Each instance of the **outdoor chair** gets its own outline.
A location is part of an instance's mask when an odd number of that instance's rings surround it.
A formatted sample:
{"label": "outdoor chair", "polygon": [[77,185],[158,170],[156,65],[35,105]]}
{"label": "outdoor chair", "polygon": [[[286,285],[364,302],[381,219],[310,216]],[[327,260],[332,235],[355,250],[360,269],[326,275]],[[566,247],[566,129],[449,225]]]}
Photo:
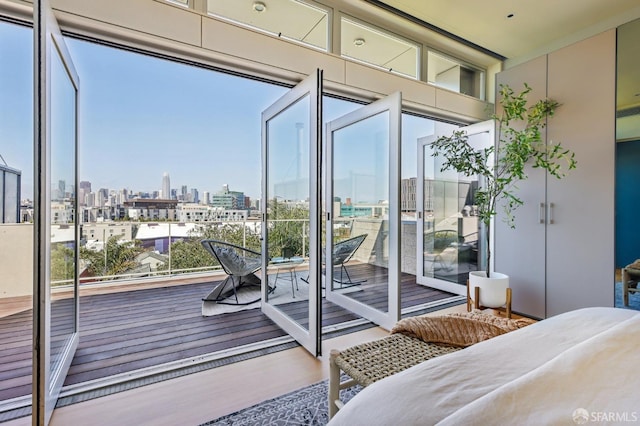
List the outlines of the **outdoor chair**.
{"label": "outdoor chair", "polygon": [[[243,302],[239,302],[237,289],[246,284],[261,286],[261,280],[254,273],[262,267],[262,258],[261,253],[229,243],[221,241],[209,239],[205,239],[200,242],[206,250],[217,260],[223,269],[228,276],[224,281],[216,285],[212,291],[202,300],[215,302],[221,304],[246,305],[259,301],[260,297],[254,300]],[[232,294],[235,298],[235,303],[226,301]]]}
{"label": "outdoor chair", "polygon": [[[344,240],[334,244],[332,252],[332,263],[334,267],[339,265],[340,269],[340,278],[339,280],[334,277],[334,281],[340,284],[341,286],[346,285],[356,285],[366,281],[366,280],[353,281],[350,276],[346,268],[345,264],[350,260],[366,238],[368,234],[362,234],[357,236]],[[346,275],[347,281],[344,280],[344,275]],[[324,258],[322,262],[326,262]]]}
{"label": "outdoor chair", "polygon": [[[367,237],[367,234],[363,234],[343,240],[334,244],[332,252],[332,263],[333,267],[340,266],[340,275],[339,279],[334,276],[333,281],[340,284],[340,287],[358,285],[366,281],[367,279],[355,281],[352,280],[346,268],[345,264],[350,260]],[[326,265],[326,259],[325,252],[323,249],[322,258],[322,263]],[[308,282],[308,277],[303,281]],[[346,280],[343,278],[346,274]]]}

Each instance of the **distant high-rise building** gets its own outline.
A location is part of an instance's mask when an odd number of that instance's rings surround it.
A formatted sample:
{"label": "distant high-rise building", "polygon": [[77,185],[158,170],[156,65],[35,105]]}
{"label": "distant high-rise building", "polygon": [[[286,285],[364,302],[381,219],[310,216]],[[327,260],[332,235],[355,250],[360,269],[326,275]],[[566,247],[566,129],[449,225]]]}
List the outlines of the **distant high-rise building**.
{"label": "distant high-rise building", "polygon": [[212,205],[217,207],[221,207],[225,209],[240,209],[244,208],[245,204],[245,197],[243,192],[234,191],[230,191],[229,186],[225,184],[220,192],[217,193],[212,196]]}
{"label": "distant high-rise building", "polygon": [[[414,177],[410,178],[401,180],[401,211],[406,212],[412,212],[416,210],[416,198],[417,178]],[[428,184],[425,184],[425,195],[427,195],[428,188]],[[425,198],[426,205],[429,199]]]}
{"label": "distant high-rise building", "polygon": [[211,201],[210,196],[210,192],[208,191],[204,191],[203,194],[202,204],[207,205],[209,205]]}
{"label": "distant high-rise building", "polygon": [[21,177],[21,171],[0,165],[0,223],[20,223],[20,212],[21,208],[20,203]]}
{"label": "distant high-rise building", "polygon": [[174,189],[171,189],[171,192],[170,199],[175,200],[177,199],[177,191],[174,187]]}
{"label": "distant high-rise building", "polygon": [[87,181],[81,181],[79,183],[78,198],[80,205],[85,205],[85,200],[87,195],[91,193],[91,182]]}
{"label": "distant high-rise building", "polygon": [[194,203],[198,203],[199,201],[199,193],[197,189],[196,188],[192,188],[191,190],[191,194],[190,201]]}
{"label": "distant high-rise building", "polygon": [[118,204],[121,205],[128,200],[128,190],[125,188],[120,191],[119,190],[118,199]]}
{"label": "distant high-rise building", "polygon": [[88,207],[94,207],[96,202],[96,194],[92,192],[85,194],[84,200],[84,204]]}
{"label": "distant high-rise building", "polygon": [[66,184],[67,183],[63,180],[59,180],[58,183],[57,190],[57,194],[55,195],[56,199],[61,200],[65,198]]}
{"label": "distant high-rise building", "polygon": [[163,174],[161,196],[164,199],[171,199],[170,178],[169,174],[170,173],[166,172]]}
{"label": "distant high-rise building", "polygon": [[97,192],[96,203],[98,208],[99,207],[104,207],[106,203],[107,199],[107,198],[102,190],[101,190]]}

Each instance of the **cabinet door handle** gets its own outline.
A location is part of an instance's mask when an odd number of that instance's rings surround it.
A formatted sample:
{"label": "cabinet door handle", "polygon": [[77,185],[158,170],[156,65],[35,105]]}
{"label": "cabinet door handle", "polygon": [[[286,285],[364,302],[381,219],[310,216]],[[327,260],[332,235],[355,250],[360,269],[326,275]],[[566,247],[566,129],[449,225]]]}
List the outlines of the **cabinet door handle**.
{"label": "cabinet door handle", "polygon": [[544,224],[545,222],[544,215],[545,217],[545,203],[541,202],[539,205],[539,222],[540,224]]}
{"label": "cabinet door handle", "polygon": [[554,224],[553,214],[554,204],[555,203],[549,203],[549,209],[548,216],[549,224]]}

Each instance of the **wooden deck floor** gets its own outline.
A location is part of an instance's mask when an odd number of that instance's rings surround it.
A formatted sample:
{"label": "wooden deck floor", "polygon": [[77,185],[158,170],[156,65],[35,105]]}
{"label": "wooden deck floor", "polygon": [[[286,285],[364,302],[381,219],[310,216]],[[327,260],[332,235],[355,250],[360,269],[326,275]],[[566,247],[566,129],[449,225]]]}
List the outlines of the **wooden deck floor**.
{"label": "wooden deck floor", "polygon": [[[65,382],[69,385],[214,352],[285,335],[283,331],[257,309],[205,317],[201,313],[201,300],[215,284],[210,280],[202,283],[156,287],[139,290],[82,296],[80,300],[80,342]],[[0,401],[31,394],[31,347],[32,311],[24,311],[0,318]],[[417,285],[413,275],[402,274],[402,308],[452,297],[451,294]],[[387,287],[376,284],[384,281],[384,271],[369,265],[350,266],[354,279],[368,277],[367,288],[357,297],[365,297],[374,305],[383,306],[387,299],[379,294]],[[323,327],[360,318],[355,315],[323,299]],[[298,301],[286,307],[301,316],[299,306],[307,302]]]}

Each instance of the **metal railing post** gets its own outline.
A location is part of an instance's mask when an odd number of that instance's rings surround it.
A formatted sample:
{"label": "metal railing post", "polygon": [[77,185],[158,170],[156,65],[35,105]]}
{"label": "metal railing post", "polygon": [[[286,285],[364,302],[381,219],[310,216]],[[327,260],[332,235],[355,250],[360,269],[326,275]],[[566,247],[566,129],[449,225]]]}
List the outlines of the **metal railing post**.
{"label": "metal railing post", "polygon": [[305,258],[306,256],[306,223],[303,219],[302,226],[302,257]]}
{"label": "metal railing post", "polygon": [[104,266],[103,275],[106,275],[107,273],[107,252],[106,233],[106,229],[103,229],[103,242],[104,262]]}

